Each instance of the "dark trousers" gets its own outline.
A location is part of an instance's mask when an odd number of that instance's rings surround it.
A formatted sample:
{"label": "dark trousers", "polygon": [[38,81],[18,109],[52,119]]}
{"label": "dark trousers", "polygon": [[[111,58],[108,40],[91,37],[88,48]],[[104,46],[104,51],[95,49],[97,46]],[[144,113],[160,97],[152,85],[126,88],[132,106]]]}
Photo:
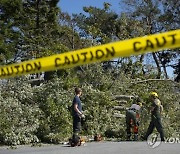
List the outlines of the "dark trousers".
{"label": "dark trousers", "polygon": [[[127,140],[130,140],[131,135],[131,131],[132,125],[137,126],[136,113],[135,111],[131,110],[127,110],[126,113],[126,125],[127,129],[126,127],[127,136]],[[137,135],[138,132],[134,132],[134,135]],[[132,120],[132,124],[131,122]]]}
{"label": "dark trousers", "polygon": [[161,119],[160,117],[154,117],[156,116],[152,117],[152,119],[150,123],[146,134],[144,138],[145,139],[147,140],[148,137],[153,131],[155,127],[160,134],[161,140],[162,141],[164,141],[164,131],[162,126]]}
{"label": "dark trousers", "polygon": [[73,133],[79,133],[81,129],[81,118],[78,116],[73,116]]}

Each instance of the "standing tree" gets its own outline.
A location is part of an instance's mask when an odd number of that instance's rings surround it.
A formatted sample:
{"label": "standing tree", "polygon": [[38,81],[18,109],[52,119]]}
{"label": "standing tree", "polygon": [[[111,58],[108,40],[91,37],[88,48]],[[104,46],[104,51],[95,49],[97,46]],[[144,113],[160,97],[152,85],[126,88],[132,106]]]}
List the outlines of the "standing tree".
{"label": "standing tree", "polygon": [[10,61],[14,61],[14,57],[16,54],[18,50],[18,44],[21,40],[21,34],[19,30],[19,17],[22,12],[23,7],[22,5],[22,1],[20,0],[2,0],[4,1],[0,1],[0,56],[0,62],[3,64],[9,63]]}
{"label": "standing tree", "polygon": [[[164,14],[161,18],[162,22],[163,22],[164,26],[167,30],[176,29],[180,28],[180,15],[179,17],[180,11],[180,1],[178,0],[172,0],[174,1],[169,0],[165,1],[161,0],[162,1],[163,11],[164,9]],[[169,58],[166,58],[171,64],[175,70],[174,73],[178,75],[177,76],[175,79],[177,81],[179,81],[179,77],[180,71],[179,67],[180,65],[180,57],[179,52],[180,54],[180,48],[178,49],[174,49],[173,52],[169,53],[171,52],[165,53],[169,55]]]}
{"label": "standing tree", "polygon": [[180,82],[180,58],[178,62],[178,63],[173,66],[174,70],[175,69],[174,73],[177,75],[175,79],[175,81]]}
{"label": "standing tree", "polygon": [[23,4],[23,13],[21,17],[21,21],[20,30],[22,33],[24,37],[24,39],[21,45],[22,47],[21,51],[24,51],[28,59],[34,57],[40,57],[46,55],[50,55],[54,53],[59,52],[58,50],[62,48],[59,44],[60,44],[58,38],[62,35],[58,25],[57,14],[58,16],[59,9],[57,6],[58,0],[46,0],[44,1],[40,0],[34,1],[30,0],[26,0]]}
{"label": "standing tree", "polygon": [[[163,4],[161,1],[155,0],[136,0],[138,1],[132,0],[124,0],[124,4],[127,6],[132,8],[129,13],[131,17],[132,17],[140,22],[141,22],[141,26],[143,29],[144,35],[154,34],[155,33],[168,30],[167,27],[168,19],[163,17],[167,15],[166,14],[163,8]],[[175,56],[174,57],[175,54],[171,52],[167,51],[163,51],[159,53],[153,53],[151,54],[153,59],[155,62],[157,69],[157,73],[158,71],[156,78],[160,78],[162,74],[162,70],[161,67],[163,68],[165,75],[166,78],[168,78],[166,68]],[[143,63],[145,55],[141,55],[140,59],[141,60],[139,61]]]}
{"label": "standing tree", "polygon": [[87,16],[83,14],[75,15],[74,14],[74,19],[77,23],[77,25],[80,29],[81,33],[79,34],[83,37],[90,38],[91,36],[92,40],[92,45],[98,44],[101,43],[103,44],[112,41],[113,36],[115,32],[116,26],[116,21],[118,17],[119,16],[115,13],[111,11],[109,11],[109,5],[105,3],[104,4],[104,8],[102,9],[90,6],[91,7],[84,7],[83,10],[88,14]]}

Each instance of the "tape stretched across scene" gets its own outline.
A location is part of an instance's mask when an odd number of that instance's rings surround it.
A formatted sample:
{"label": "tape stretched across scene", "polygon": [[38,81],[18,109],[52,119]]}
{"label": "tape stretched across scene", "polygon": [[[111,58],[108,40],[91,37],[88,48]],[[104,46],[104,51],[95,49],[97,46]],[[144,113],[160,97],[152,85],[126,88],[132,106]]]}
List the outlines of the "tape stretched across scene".
{"label": "tape stretched across scene", "polygon": [[40,72],[51,71],[61,69],[69,68],[82,65],[84,64],[88,64],[97,62],[106,61],[114,58],[123,57],[127,57],[132,55],[136,55],[143,54],[148,52],[152,52],[164,49],[170,49],[179,48],[180,46],[180,29],[176,30],[147,36],[135,38],[128,40],[120,41],[116,42],[88,48],[68,52],[47,57],[40,58],[23,62],[7,65],[1,66],[0,69],[0,78],[7,78],[14,77],[27,74],[31,74]]}

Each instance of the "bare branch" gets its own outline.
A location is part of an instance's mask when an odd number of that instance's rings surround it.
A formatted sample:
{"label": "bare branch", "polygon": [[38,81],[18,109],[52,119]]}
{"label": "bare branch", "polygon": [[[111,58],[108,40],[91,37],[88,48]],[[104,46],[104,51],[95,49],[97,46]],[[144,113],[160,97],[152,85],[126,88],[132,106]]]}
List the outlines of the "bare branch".
{"label": "bare branch", "polygon": [[139,81],[133,82],[131,82],[131,84],[135,84],[147,82],[156,81],[165,81],[176,82],[170,79],[148,79],[146,80]]}

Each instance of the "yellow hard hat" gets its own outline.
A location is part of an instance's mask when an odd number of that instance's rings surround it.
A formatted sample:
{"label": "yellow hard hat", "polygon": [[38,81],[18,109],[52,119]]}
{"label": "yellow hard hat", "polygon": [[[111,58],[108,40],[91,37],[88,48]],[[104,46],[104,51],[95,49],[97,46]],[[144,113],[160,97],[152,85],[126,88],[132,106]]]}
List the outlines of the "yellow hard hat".
{"label": "yellow hard hat", "polygon": [[151,91],[150,96],[157,97],[158,97],[158,94],[156,92],[152,92]]}
{"label": "yellow hard hat", "polygon": [[138,102],[137,105],[139,105],[141,107],[144,105],[140,102]]}

